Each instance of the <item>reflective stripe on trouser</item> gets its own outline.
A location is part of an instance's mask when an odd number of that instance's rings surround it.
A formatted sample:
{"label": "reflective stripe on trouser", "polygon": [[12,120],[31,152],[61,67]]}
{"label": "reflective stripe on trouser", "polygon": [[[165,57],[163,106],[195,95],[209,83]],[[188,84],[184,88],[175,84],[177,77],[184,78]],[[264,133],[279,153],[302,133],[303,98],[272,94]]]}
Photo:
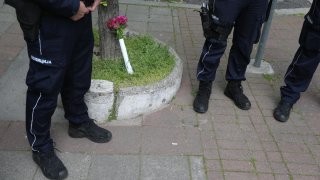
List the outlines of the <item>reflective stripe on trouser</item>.
{"label": "reflective stripe on trouser", "polygon": [[[245,80],[245,74],[246,68],[249,62],[253,44],[256,43],[260,36],[260,29],[264,18],[268,0],[246,0],[242,1],[234,0],[230,0],[226,1],[222,0],[215,0],[215,8],[214,15],[219,19],[217,23],[221,26],[226,27],[230,27],[234,26],[233,43],[230,51],[226,75],[226,80]],[[197,79],[201,81],[213,81],[215,78],[216,71],[222,56],[226,48],[226,41],[207,39],[204,44],[201,56],[200,57],[197,70]],[[211,45],[210,51],[208,50]]]}
{"label": "reflective stripe on trouser", "polygon": [[86,104],[84,102],[84,94],[89,90],[91,79],[92,60],[93,46],[93,37],[92,30],[91,15],[86,15],[84,18],[76,22],[70,20],[62,17],[48,16],[43,16],[39,37],[39,41],[27,42],[30,63],[26,81],[28,87],[26,103],[26,128],[28,140],[31,146],[33,151],[47,151],[53,148],[53,142],[50,135],[51,118],[57,106],[57,97],[61,91],[65,113],[65,117],[71,122],[77,124],[85,122],[89,120]]}

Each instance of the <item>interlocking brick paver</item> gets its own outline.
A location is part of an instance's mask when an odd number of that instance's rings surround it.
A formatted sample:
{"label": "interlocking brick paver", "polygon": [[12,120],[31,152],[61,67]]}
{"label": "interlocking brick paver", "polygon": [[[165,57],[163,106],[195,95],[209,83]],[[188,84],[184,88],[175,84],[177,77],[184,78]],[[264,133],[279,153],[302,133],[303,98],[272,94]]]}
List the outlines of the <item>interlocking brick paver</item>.
{"label": "interlocking brick paver", "polygon": [[1,60],[0,58],[0,76],[4,74],[7,70],[11,63],[11,61],[9,60]]}
{"label": "interlocking brick paver", "polygon": [[274,175],[272,174],[264,174],[260,173],[258,174],[259,180],[274,180]]}
{"label": "interlocking brick paver", "polygon": [[275,180],[288,180],[292,179],[290,175],[288,174],[275,174]]}
{"label": "interlocking brick paver", "polygon": [[158,7],[153,7],[151,8],[150,9],[150,14],[159,15],[171,16],[172,14],[172,13],[171,9]]}
{"label": "interlocking brick paver", "polygon": [[245,139],[245,138],[242,132],[238,131],[234,132],[230,133],[232,132],[222,131],[215,131],[217,139],[220,140],[229,140],[244,141]]}
{"label": "interlocking brick paver", "polygon": [[191,179],[194,180],[199,180],[206,179],[206,177],[204,169],[204,162],[202,157],[192,156],[190,157],[189,158],[191,174]]}
{"label": "interlocking brick paver", "polygon": [[280,150],[284,152],[299,153],[307,153],[309,152],[307,146],[303,143],[297,143],[283,142],[279,142],[277,143],[278,145]]}
{"label": "interlocking brick paver", "polygon": [[32,164],[34,164],[31,157],[31,153],[30,152],[12,151],[0,151],[0,179],[4,180],[15,179],[33,179],[34,175],[36,171],[37,167]]}
{"label": "interlocking brick paver", "polygon": [[1,22],[0,31],[0,36],[7,31],[7,29],[11,26],[12,22]]}
{"label": "interlocking brick paver", "polygon": [[255,129],[253,125],[248,123],[246,124],[239,124],[239,126],[242,131],[246,131],[251,132],[255,131]]}
{"label": "interlocking brick paver", "polygon": [[272,169],[274,173],[286,174],[288,173],[288,169],[287,169],[285,164],[281,162],[270,162],[271,169]]}
{"label": "interlocking brick paver", "polygon": [[203,147],[208,149],[209,148],[217,149],[218,148],[217,143],[215,138],[214,133],[213,131],[203,131],[199,132],[201,133],[201,140]]}
{"label": "interlocking brick paver", "polygon": [[16,34],[20,34],[21,36],[22,32],[22,31],[18,22],[14,22],[16,23],[13,23],[9,26],[11,27],[8,27],[6,31],[7,33]]}
{"label": "interlocking brick paver", "polygon": [[201,154],[200,134],[196,128],[184,129],[186,128],[178,128],[168,127],[164,128],[146,127],[142,127],[142,143],[141,152],[148,154],[189,154],[196,155]]}
{"label": "interlocking brick paver", "polygon": [[319,180],[319,176],[310,176],[296,175],[292,175],[293,179],[309,180]]}
{"label": "interlocking brick paver", "polygon": [[217,140],[218,145],[220,149],[225,149],[234,150],[238,149],[239,150],[247,150],[248,148],[248,147],[245,141],[241,141],[225,140]]}
{"label": "interlocking brick paver", "polygon": [[208,180],[213,180],[218,179],[216,180],[220,179],[224,179],[223,173],[222,172],[212,171],[208,171],[207,174]]}
{"label": "interlocking brick paver", "polygon": [[239,120],[237,122],[241,124],[252,124],[250,117],[251,116],[237,116],[237,120]]}
{"label": "interlocking brick paver", "polygon": [[287,164],[289,169],[292,174],[309,175],[320,175],[320,170],[318,165],[301,164],[293,163],[289,163]]}
{"label": "interlocking brick paver", "polygon": [[216,123],[234,123],[238,122],[237,120],[237,116],[233,115],[213,115],[213,121]]}
{"label": "interlocking brick paver", "polygon": [[8,128],[10,123],[6,121],[2,122],[1,120],[0,123],[0,142],[3,136],[6,132]]}
{"label": "interlocking brick paver", "polygon": [[255,114],[250,116],[251,120],[254,125],[259,124],[265,124],[266,123],[264,118],[262,114],[262,113],[258,114]]}
{"label": "interlocking brick paver", "polygon": [[238,172],[225,172],[225,179],[228,180],[258,180],[258,176],[254,173]]}
{"label": "interlocking brick paver", "polygon": [[285,162],[293,163],[310,164],[316,164],[316,163],[311,154],[294,153],[287,153],[283,152],[282,154]]}
{"label": "interlocking brick paver", "polygon": [[7,33],[5,36],[1,36],[0,39],[0,47],[4,46],[5,47],[23,47],[25,46],[25,42],[22,35],[20,34],[11,33]]}
{"label": "interlocking brick paver", "polygon": [[255,165],[255,168],[256,172],[260,174],[261,173],[272,173],[272,170],[270,166],[269,162],[265,161],[256,161],[254,165]]}
{"label": "interlocking brick paver", "polygon": [[166,108],[151,114],[144,117],[143,121],[143,125],[150,126],[163,126],[180,127],[182,124],[182,119],[175,113],[174,113],[172,109],[178,107],[170,106]]}
{"label": "interlocking brick paver", "polygon": [[225,171],[238,171],[249,172],[253,172],[254,170],[254,165],[249,161],[242,161],[226,160],[222,160],[222,163]]}
{"label": "interlocking brick paver", "polygon": [[6,132],[2,137],[0,143],[0,150],[17,150],[15,151],[24,150],[30,150],[30,148],[27,142],[26,134],[25,129],[25,124],[20,122],[11,122]]}
{"label": "interlocking brick paver", "polygon": [[262,145],[260,141],[247,141],[247,145],[249,149],[250,150],[259,151],[263,151],[264,150]]}
{"label": "interlocking brick paver", "polygon": [[230,160],[242,160],[246,161],[245,160],[249,161],[252,157],[250,152],[245,150],[224,150],[220,151],[220,153],[221,159]]}
{"label": "interlocking brick paver", "polygon": [[207,166],[207,171],[210,171],[221,172],[223,169],[221,165],[221,162],[218,160],[205,160],[206,168]]}
{"label": "interlocking brick paver", "polygon": [[204,149],[204,158],[208,160],[211,159],[220,159],[219,152],[219,150],[217,149]]}
{"label": "interlocking brick paver", "polygon": [[282,162],[283,160],[280,152],[272,151],[274,152],[266,152],[268,161],[275,162]]}
{"label": "interlocking brick paver", "polygon": [[189,172],[188,159],[184,157],[174,156],[169,157],[159,156],[144,156],[142,157],[141,174],[141,178],[142,180],[155,179],[161,180],[162,179],[177,179],[186,180],[190,179]]}
{"label": "interlocking brick paver", "polygon": [[101,155],[99,156],[93,156],[91,162],[90,168],[89,170],[87,179],[111,179],[116,180],[131,179],[129,180],[139,179],[140,160],[139,156],[130,156],[108,155]]}

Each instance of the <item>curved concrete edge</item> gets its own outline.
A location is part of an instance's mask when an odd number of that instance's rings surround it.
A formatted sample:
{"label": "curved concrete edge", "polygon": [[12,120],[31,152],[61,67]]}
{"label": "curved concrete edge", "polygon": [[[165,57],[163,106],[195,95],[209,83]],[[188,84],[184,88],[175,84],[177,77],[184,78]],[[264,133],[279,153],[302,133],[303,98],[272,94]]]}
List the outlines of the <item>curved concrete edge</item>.
{"label": "curved concrete edge", "polygon": [[[176,52],[169,46],[169,51],[175,58],[175,65],[171,73],[164,79],[158,82],[146,86],[130,87],[124,88],[120,88],[119,92],[117,96],[116,104],[117,112],[117,119],[126,119],[133,118],[146,113],[159,109],[164,106],[171,101],[177,92],[180,87],[183,69],[183,65],[182,61]],[[161,43],[158,39],[157,41]]]}
{"label": "curved concrete edge", "polygon": [[[174,56],[175,60],[175,65],[173,69],[169,75],[161,81],[151,84],[144,86],[138,86],[132,87],[120,88],[117,94],[114,94],[113,89],[113,83],[109,81],[103,80],[92,80],[91,86],[89,91],[85,96],[85,101],[88,107],[88,112],[90,117],[94,119],[99,123],[105,122],[114,110],[116,114],[117,120],[123,120],[136,118],[137,116],[151,112],[159,109],[163,107],[171,101],[176,94],[180,86],[182,77],[183,65],[182,61],[178,55],[172,47],[168,47],[170,53]],[[139,35],[140,33],[129,31],[126,33],[130,36],[131,35]],[[152,38],[157,42],[166,46],[166,44],[156,38]],[[115,100],[115,96],[117,96]]]}
{"label": "curved concrete edge", "polygon": [[114,100],[113,83],[109,81],[101,80],[93,80],[92,79],[91,84],[89,91],[85,94],[85,103],[87,104],[89,117],[99,122],[105,122],[108,118],[110,114],[112,111]]}

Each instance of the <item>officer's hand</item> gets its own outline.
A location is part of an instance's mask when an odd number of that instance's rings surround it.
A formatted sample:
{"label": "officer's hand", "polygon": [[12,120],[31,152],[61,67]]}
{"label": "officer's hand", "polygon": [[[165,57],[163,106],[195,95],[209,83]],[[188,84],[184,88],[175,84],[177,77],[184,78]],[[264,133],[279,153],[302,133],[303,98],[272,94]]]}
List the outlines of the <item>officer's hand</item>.
{"label": "officer's hand", "polygon": [[77,21],[84,17],[84,15],[89,13],[90,12],[89,10],[82,1],[80,1],[80,5],[79,9],[77,13],[70,18],[74,21]]}
{"label": "officer's hand", "polygon": [[89,7],[88,8],[91,12],[95,11],[98,5],[100,4],[101,0],[94,0],[94,3]]}

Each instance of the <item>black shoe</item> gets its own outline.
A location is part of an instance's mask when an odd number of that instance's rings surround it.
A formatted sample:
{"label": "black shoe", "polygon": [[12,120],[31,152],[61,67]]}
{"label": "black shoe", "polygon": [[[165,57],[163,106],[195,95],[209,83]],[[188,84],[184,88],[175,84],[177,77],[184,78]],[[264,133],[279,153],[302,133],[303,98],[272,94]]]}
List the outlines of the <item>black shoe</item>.
{"label": "black shoe", "polygon": [[58,179],[56,180],[64,179],[68,176],[68,172],[66,168],[63,164],[61,160],[57,157],[53,149],[52,151],[46,152],[33,152],[33,159],[34,161],[40,168],[45,177],[46,177],[49,179]]}
{"label": "black shoe", "polygon": [[232,99],[237,107],[243,110],[248,110],[251,108],[251,104],[248,98],[244,95],[243,90],[241,83],[241,81],[229,81],[225,89],[224,94],[231,99]]}
{"label": "black shoe", "polygon": [[111,132],[107,130],[96,125],[93,121],[94,120],[91,120],[87,122],[79,125],[74,125],[76,124],[69,123],[69,128],[68,133],[70,137],[75,138],[81,138],[85,137],[94,142],[99,143],[105,143],[111,140],[112,136]]}
{"label": "black shoe", "polygon": [[286,122],[288,120],[290,113],[291,110],[293,105],[289,103],[284,101],[280,101],[276,108],[275,107],[273,115],[276,120],[280,122]]}
{"label": "black shoe", "polygon": [[197,93],[196,97],[194,101],[193,106],[194,111],[198,112],[199,113],[203,113],[207,112],[208,108],[209,100],[211,93],[212,81],[204,82],[206,81],[200,81],[199,85],[199,89]]}

